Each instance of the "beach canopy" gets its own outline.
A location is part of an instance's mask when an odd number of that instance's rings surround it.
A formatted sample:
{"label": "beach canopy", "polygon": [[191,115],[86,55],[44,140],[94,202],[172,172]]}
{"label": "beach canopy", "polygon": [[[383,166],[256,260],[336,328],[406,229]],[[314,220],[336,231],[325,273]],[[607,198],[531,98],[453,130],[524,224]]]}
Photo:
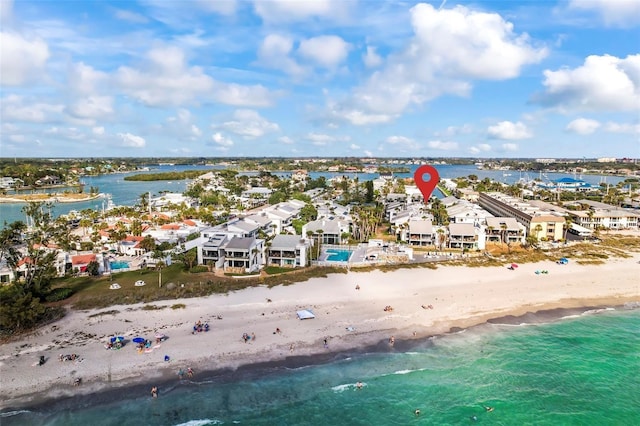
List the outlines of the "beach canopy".
{"label": "beach canopy", "polygon": [[511,268],[516,268],[519,266],[517,264],[513,263],[511,264]]}
{"label": "beach canopy", "polygon": [[315,316],[311,310],[299,310],[298,312],[297,310],[297,315],[300,320],[308,319],[312,319],[316,317]]}
{"label": "beach canopy", "polygon": [[124,341],[124,337],[122,336],[113,336],[115,337],[111,337],[110,341],[112,342],[110,343],[122,342]]}
{"label": "beach canopy", "polygon": [[146,340],[142,337],[136,337],[131,340],[135,343],[144,343],[145,341]]}

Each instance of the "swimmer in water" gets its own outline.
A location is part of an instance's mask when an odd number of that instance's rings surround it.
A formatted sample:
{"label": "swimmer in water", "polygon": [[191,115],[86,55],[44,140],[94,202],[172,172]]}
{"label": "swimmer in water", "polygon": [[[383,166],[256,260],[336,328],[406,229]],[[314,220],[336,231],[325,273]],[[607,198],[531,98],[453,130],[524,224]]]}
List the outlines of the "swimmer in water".
{"label": "swimmer in water", "polygon": [[477,416],[474,415],[469,418],[473,421],[477,421],[478,420]]}
{"label": "swimmer in water", "polygon": [[487,412],[491,412],[495,409],[494,408],[489,406],[485,406],[486,413]]}
{"label": "swimmer in water", "polygon": [[414,412],[415,415],[418,416],[420,415],[420,409],[416,409]]}

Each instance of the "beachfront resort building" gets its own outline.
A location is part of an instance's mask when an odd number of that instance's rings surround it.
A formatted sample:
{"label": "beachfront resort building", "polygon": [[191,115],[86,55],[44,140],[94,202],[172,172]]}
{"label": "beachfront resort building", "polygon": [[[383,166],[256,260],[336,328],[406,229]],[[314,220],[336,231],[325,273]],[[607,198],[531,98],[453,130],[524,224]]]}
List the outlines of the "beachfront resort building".
{"label": "beachfront resort building", "polygon": [[488,242],[513,244],[511,243],[520,243],[524,242],[526,234],[526,230],[524,226],[511,217],[487,217],[485,220],[486,226],[485,230],[486,238]]}
{"label": "beachfront resort building", "polygon": [[267,249],[267,266],[288,267],[294,268],[307,266],[309,262],[308,259],[310,252],[311,242],[298,235],[276,235],[270,243],[270,245]]}
{"label": "beachfront resort building", "polygon": [[308,234],[315,236],[313,237],[319,239],[321,244],[338,245],[342,243],[342,238],[344,234],[348,234],[350,231],[350,227],[348,222],[337,219],[324,218],[309,222],[302,227],[302,235],[305,236]]}
{"label": "beachfront resort building", "polygon": [[588,210],[567,210],[574,222],[585,228],[593,230],[599,228],[615,230],[626,229],[632,229],[636,230],[640,229],[640,213],[631,209],[625,209],[604,203],[583,199],[575,202],[575,205],[584,206],[589,206]]}
{"label": "beachfront resort building", "polygon": [[433,246],[434,244],[434,228],[431,219],[417,219],[417,218],[408,221],[406,226],[401,226],[400,237],[400,241],[406,241],[409,245],[422,247]]}
{"label": "beachfront resort building", "polygon": [[453,249],[469,250],[484,249],[485,247],[485,236],[479,227],[469,223],[450,223],[448,226],[448,230],[447,247]]}
{"label": "beachfront resort building", "polygon": [[528,235],[533,235],[539,240],[558,241],[564,238],[564,226],[566,222],[563,214],[557,211],[549,210],[543,208],[535,205],[527,201],[516,198],[503,193],[495,192],[489,193],[479,193],[479,205],[495,216],[504,217],[512,217],[526,228]]}

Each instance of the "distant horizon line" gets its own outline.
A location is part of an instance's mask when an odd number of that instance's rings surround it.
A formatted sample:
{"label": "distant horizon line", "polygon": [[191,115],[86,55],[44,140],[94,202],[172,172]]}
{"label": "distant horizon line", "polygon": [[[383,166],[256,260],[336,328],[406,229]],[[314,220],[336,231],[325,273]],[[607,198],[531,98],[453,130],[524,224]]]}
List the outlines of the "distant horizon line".
{"label": "distant horizon line", "polygon": [[423,156],[404,156],[382,157],[344,156],[272,156],[268,157],[262,156],[239,156],[217,157],[195,156],[99,156],[89,157],[85,156],[79,157],[54,157],[50,156],[42,157],[21,157],[13,156],[11,157],[0,157],[0,161],[23,160],[71,160],[94,159],[159,159],[166,160],[173,159],[226,160],[249,159],[271,159],[275,160],[284,159],[346,159],[369,160],[444,160],[448,159],[455,160],[482,161],[500,160],[517,161],[537,161],[541,160],[564,161],[580,161],[585,162],[596,161],[599,159],[609,159],[633,161],[639,161],[640,157],[613,156],[609,157],[503,157],[469,157],[451,156],[447,157]]}

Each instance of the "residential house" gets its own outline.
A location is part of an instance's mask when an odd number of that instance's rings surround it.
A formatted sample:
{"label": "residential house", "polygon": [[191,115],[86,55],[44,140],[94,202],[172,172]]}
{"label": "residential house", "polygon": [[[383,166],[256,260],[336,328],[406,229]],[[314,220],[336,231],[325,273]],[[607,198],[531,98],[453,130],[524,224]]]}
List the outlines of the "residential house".
{"label": "residential house", "polygon": [[267,266],[290,267],[304,267],[308,265],[308,257],[310,254],[310,241],[306,240],[298,235],[276,235],[271,242],[267,250]]}
{"label": "residential house", "polygon": [[512,243],[523,243],[525,238],[526,230],[524,226],[511,217],[488,217],[485,219],[486,227],[486,240],[490,242],[500,242],[509,244]]}
{"label": "residential house", "polygon": [[479,239],[479,229],[472,224],[468,223],[450,223],[448,227],[448,247],[450,248],[466,250],[479,249],[484,249],[484,235],[482,240]]}
{"label": "residential house", "polygon": [[408,245],[424,247],[434,245],[434,228],[431,219],[411,219],[408,223],[406,235],[408,235],[406,238],[401,241],[407,241]]}
{"label": "residential house", "polygon": [[224,254],[224,268],[225,272],[240,273],[250,273],[259,271],[264,265],[264,240],[247,237],[233,237],[223,246]]}
{"label": "residential house", "polygon": [[216,269],[220,269],[224,267],[224,245],[233,237],[226,234],[219,234],[208,234],[203,243],[197,246],[197,258],[198,264],[205,265]]}
{"label": "residential house", "polygon": [[333,244],[337,245],[342,243],[342,235],[350,231],[348,222],[337,219],[322,218],[303,225],[302,230],[302,235],[307,236],[308,233],[315,234],[322,244]]}
{"label": "residential house", "polygon": [[599,228],[616,230],[619,229],[631,229],[636,230],[640,229],[640,213],[636,212],[631,209],[625,209],[604,203],[587,200],[577,200],[575,204],[589,206],[589,210],[571,211],[567,211],[574,222],[586,228],[591,229]]}
{"label": "residential house", "polygon": [[86,254],[82,254],[71,256],[71,262],[72,270],[77,271],[82,273],[86,272],[87,267],[89,263],[93,262],[98,262],[100,270],[100,265],[103,262],[99,262],[96,254],[92,253],[88,253]]}

